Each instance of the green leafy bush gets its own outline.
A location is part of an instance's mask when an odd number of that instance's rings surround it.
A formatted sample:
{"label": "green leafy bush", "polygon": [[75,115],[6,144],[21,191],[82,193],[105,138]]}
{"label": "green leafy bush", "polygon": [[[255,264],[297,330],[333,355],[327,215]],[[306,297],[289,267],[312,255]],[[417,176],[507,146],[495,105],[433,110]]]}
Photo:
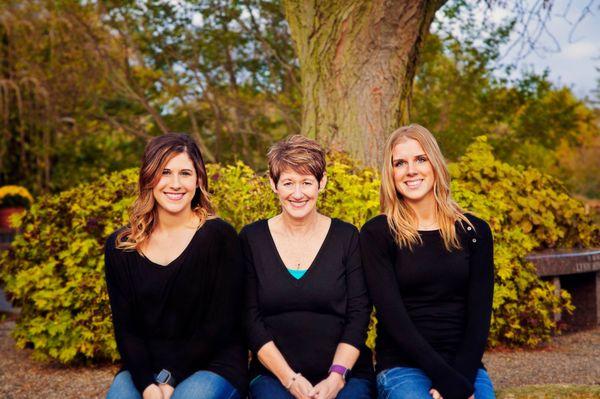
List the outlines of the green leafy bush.
{"label": "green leafy bush", "polygon": [[485,137],[479,137],[459,162],[450,166],[452,175],[454,196],[460,204],[489,222],[494,233],[496,278],[490,344],[494,346],[500,344],[533,347],[546,340],[557,330],[553,315],[557,312],[569,312],[573,310],[568,292],[561,290],[559,296],[555,295],[553,284],[538,279],[534,266],[523,258],[533,250],[560,247],[571,248],[597,246],[600,241],[598,226],[593,223],[581,202],[569,196],[562,185],[557,180],[534,169],[521,169],[495,159]]}
{"label": "green leafy bush", "polygon": [[108,233],[121,226],[131,203],[137,177],[135,170],[129,170],[104,177],[92,184],[80,186],[53,196],[44,196],[39,198],[21,220],[22,233],[17,235],[9,250],[2,254],[0,276],[4,282],[6,291],[21,309],[21,314],[14,331],[14,336],[19,347],[31,346],[35,349],[34,354],[39,358],[53,358],[65,363],[84,358],[116,358],[116,346],[113,339],[110,312],[104,281],[103,242]]}
{"label": "green leafy bush", "polygon": [[[114,359],[118,356],[112,335],[110,313],[103,275],[103,244],[106,237],[124,223],[136,184],[137,170],[131,169],[104,177],[91,184],[83,185],[57,195],[40,198],[20,221],[22,231],[1,258],[0,278],[4,281],[6,293],[23,309],[14,333],[18,346],[32,346],[37,357],[56,359],[64,363],[88,359]],[[485,139],[479,139],[457,164],[452,165],[455,195],[461,204],[490,222],[495,235],[497,275],[491,343],[533,346],[545,340],[556,331],[553,312],[572,310],[568,295],[564,290],[559,298],[553,295],[554,287],[538,279],[532,265],[524,261],[524,256],[534,249],[561,246],[589,246],[598,244],[598,229],[586,218],[582,205],[567,195],[559,183],[534,170],[522,170],[497,161]],[[277,214],[279,206],[265,176],[259,175],[241,162],[230,166],[208,165],[209,187],[219,214],[239,229],[247,223]],[[358,226],[378,213],[378,174],[371,169],[362,168],[343,154],[332,154],[328,169],[329,183],[320,200],[319,207],[323,213],[349,221]],[[368,342],[373,343],[374,335],[371,331]]]}

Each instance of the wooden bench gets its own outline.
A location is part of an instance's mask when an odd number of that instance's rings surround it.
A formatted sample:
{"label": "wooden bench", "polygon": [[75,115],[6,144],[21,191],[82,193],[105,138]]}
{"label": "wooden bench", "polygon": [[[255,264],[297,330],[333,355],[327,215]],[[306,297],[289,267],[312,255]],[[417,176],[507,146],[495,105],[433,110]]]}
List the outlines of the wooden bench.
{"label": "wooden bench", "polygon": [[555,314],[555,320],[567,323],[567,327],[572,330],[576,330],[593,327],[600,325],[600,249],[584,249],[582,250],[550,250],[532,254],[525,258],[536,266],[537,273],[542,279],[552,281],[557,291],[564,289],[571,294],[573,304],[576,308],[572,315]]}

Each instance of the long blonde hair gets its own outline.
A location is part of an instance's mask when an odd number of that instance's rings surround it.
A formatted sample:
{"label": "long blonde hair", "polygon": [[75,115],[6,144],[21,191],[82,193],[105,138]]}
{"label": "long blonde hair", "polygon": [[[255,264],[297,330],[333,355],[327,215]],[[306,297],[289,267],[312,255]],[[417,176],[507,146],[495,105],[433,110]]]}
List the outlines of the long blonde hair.
{"label": "long blonde hair", "polygon": [[138,185],[138,194],[129,212],[129,226],[122,230],[117,236],[116,247],[125,250],[140,250],[141,245],[147,240],[156,225],[158,217],[156,202],[153,193],[153,189],[160,180],[163,169],[170,160],[181,153],[186,153],[193,163],[199,183],[191,203],[192,209],[200,221],[199,227],[203,225],[206,220],[214,216],[214,210],[209,197],[206,171],[202,156],[198,147],[194,140],[189,135],[178,133],[170,133],[154,138],[148,143],[145,149],[139,174]]}
{"label": "long blonde hair", "polygon": [[456,222],[460,221],[472,226],[471,222],[467,219],[459,205],[452,199],[450,191],[450,175],[441,151],[432,133],[423,126],[416,124],[412,124],[400,128],[393,132],[388,139],[385,147],[381,177],[380,202],[381,212],[385,214],[390,228],[398,245],[412,249],[414,245],[423,243],[418,232],[418,222],[416,214],[398,192],[394,182],[393,159],[393,149],[400,142],[407,139],[412,139],[419,142],[432,166],[434,177],[433,189],[435,201],[435,213],[446,250],[460,249],[461,245],[456,232]]}

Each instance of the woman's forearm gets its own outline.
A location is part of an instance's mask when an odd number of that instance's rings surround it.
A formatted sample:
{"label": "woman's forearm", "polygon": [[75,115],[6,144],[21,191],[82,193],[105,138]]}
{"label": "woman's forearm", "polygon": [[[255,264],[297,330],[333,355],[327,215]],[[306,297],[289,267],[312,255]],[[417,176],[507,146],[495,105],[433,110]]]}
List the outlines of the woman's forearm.
{"label": "woman's forearm", "polygon": [[346,343],[340,343],[337,347],[333,360],[332,364],[340,365],[348,369],[352,369],[358,358],[360,354],[360,350],[355,347]]}
{"label": "woman's forearm", "polygon": [[292,380],[296,373],[289,365],[282,354],[276,346],[273,341],[269,341],[258,350],[257,355],[260,362],[277,377],[283,386],[287,388]]}

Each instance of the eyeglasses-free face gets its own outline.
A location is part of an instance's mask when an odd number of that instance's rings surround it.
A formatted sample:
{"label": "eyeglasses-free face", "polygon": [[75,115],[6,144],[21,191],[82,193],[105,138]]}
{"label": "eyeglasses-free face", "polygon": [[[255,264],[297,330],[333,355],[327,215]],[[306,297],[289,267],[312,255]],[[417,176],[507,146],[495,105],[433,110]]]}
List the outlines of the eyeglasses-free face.
{"label": "eyeglasses-free face", "polygon": [[282,211],[296,219],[301,219],[316,211],[316,205],[319,193],[324,187],[326,183],[326,177],[324,176],[320,183],[313,175],[304,175],[290,169],[286,169],[280,176],[279,180],[276,185],[271,179],[271,187],[278,197],[282,206]]}
{"label": "eyeglasses-free face", "polygon": [[176,214],[191,209],[191,203],[198,186],[198,178],[193,164],[189,156],[185,153],[181,153],[169,160],[161,172],[161,179],[153,188],[153,194],[159,208],[171,214]]}
{"label": "eyeglasses-free face", "polygon": [[421,145],[417,140],[411,139],[406,139],[395,145],[392,154],[392,163],[394,175],[394,181],[397,192],[406,200],[414,203],[416,202],[434,200],[433,195],[433,188],[435,177],[432,165]]}

